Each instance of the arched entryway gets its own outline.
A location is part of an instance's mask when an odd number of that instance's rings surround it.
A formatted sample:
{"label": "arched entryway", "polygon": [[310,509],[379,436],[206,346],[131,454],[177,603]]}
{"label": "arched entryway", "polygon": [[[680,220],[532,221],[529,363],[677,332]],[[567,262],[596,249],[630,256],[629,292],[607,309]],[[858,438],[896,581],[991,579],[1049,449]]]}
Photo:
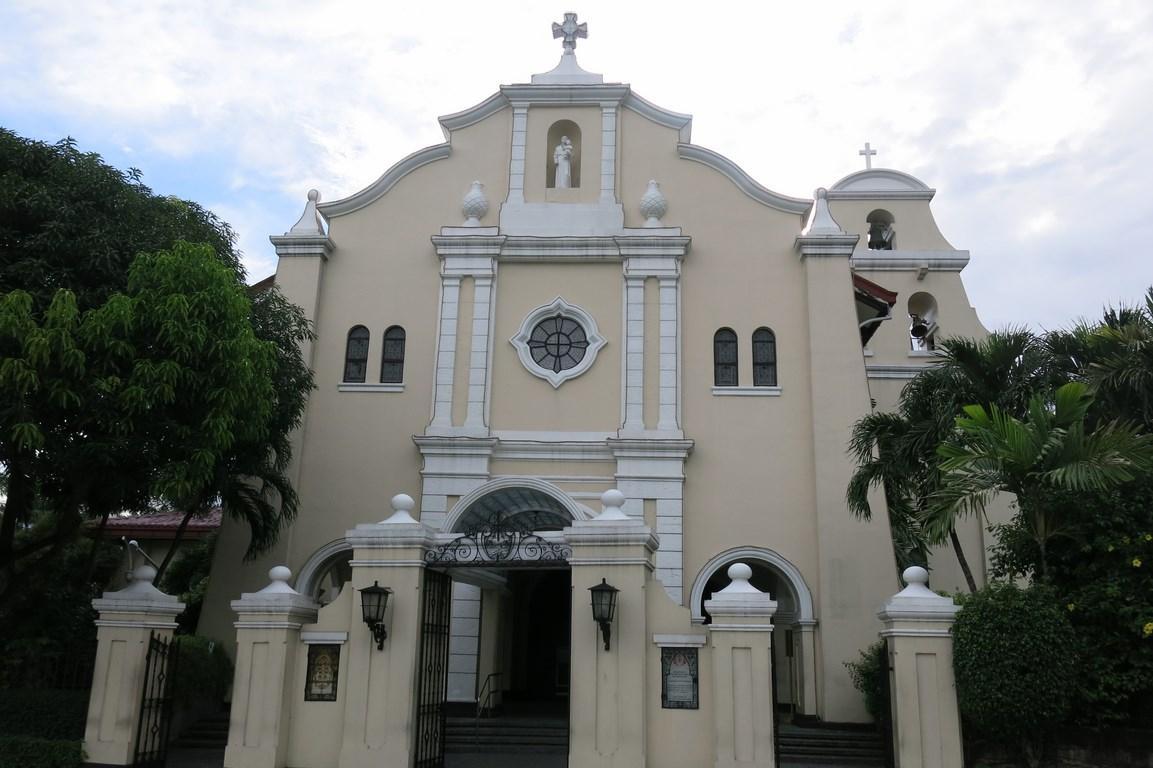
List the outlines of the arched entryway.
{"label": "arched entryway", "polygon": [[446,517],[446,531],[438,536],[439,545],[425,556],[429,571],[446,573],[452,580],[452,614],[446,690],[448,720],[446,765],[455,764],[454,754],[477,756],[481,750],[531,748],[539,765],[563,766],[567,760],[568,704],[571,637],[571,577],[568,560],[571,553],[561,531],[576,519],[585,519],[592,514],[550,484],[531,479],[515,480],[506,478],[494,482],[461,499]]}
{"label": "arched entryway", "polygon": [[722,552],[711,559],[699,571],[691,589],[689,605],[693,623],[707,624],[710,620],[703,606],[712,594],[728,585],[727,568],[734,563],[741,562],[749,565],[753,573],[750,584],[772,595],[779,605],[774,620],[773,661],[776,707],[786,715],[816,716],[815,621],[812,594],[799,570],[793,563],[771,549],[758,547],[739,547]]}

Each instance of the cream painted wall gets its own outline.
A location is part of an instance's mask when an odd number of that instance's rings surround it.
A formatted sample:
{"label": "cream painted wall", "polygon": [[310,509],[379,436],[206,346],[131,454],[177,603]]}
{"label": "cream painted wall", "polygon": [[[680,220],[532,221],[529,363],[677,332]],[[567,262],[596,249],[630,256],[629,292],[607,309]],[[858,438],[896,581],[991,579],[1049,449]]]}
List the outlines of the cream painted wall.
{"label": "cream painted wall", "polygon": [[[621,309],[620,266],[616,264],[555,264],[508,263],[500,266],[497,279],[490,428],[497,430],[613,431],[620,427],[621,328],[622,320]],[[525,317],[537,307],[548,304],[559,295],[571,304],[581,307],[595,319],[600,333],[607,340],[591,369],[557,388],[527,371],[520,362],[515,349],[508,340],[518,332]]]}
{"label": "cream painted wall", "polygon": [[865,247],[868,239],[867,217],[872,211],[880,209],[888,211],[894,218],[893,228],[895,248],[903,250],[954,250],[952,246],[941,233],[929,209],[929,202],[918,200],[835,200],[830,200],[830,211],[845,232],[861,235],[860,247]]}

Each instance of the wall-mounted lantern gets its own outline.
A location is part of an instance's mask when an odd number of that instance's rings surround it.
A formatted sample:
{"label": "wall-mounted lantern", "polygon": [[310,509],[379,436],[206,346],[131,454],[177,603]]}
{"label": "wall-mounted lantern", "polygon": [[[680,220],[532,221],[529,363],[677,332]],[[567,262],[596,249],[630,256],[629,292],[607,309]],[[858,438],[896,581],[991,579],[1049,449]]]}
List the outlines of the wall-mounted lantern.
{"label": "wall-mounted lantern", "polygon": [[374,586],[359,590],[361,594],[363,620],[370,630],[377,643],[378,650],[382,650],[384,641],[388,635],[383,622],[389,596],[393,592],[388,587],[380,587],[378,581],[374,581]]}
{"label": "wall-mounted lantern", "polygon": [[609,584],[602,577],[602,583],[589,588],[591,595],[591,602],[593,617],[599,626],[604,640],[604,647],[607,652],[610,648],[611,624],[614,618],[616,606],[618,589]]}

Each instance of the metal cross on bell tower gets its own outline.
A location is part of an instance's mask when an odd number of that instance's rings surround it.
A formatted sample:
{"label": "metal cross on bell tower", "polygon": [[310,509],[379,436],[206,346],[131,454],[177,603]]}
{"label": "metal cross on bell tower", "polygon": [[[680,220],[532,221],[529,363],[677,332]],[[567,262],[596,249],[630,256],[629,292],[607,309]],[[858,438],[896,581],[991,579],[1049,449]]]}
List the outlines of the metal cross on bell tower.
{"label": "metal cross on bell tower", "polygon": [[565,12],[563,23],[552,23],[553,39],[563,37],[564,54],[569,54],[575,51],[577,38],[588,38],[587,23],[577,23],[577,13]]}

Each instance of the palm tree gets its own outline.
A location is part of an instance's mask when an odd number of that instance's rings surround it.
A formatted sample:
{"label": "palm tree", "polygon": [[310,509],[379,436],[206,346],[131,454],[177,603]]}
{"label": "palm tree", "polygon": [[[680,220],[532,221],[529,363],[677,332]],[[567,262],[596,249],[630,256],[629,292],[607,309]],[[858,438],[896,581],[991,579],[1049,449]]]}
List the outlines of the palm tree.
{"label": "palm tree", "polygon": [[1111,421],[1086,431],[1086,419],[1094,399],[1085,383],[1069,382],[1056,390],[1050,403],[1044,392],[1031,396],[1026,416],[1020,420],[997,405],[969,405],[964,408],[965,415],[956,419],[959,440],[942,442],[937,450],[941,472],[939,489],[933,494],[922,526],[929,539],[942,537],[966,514],[982,514],[991,497],[1003,492],[1015,494],[1024,525],[1038,546],[1041,579],[1047,578],[1047,546],[1054,537],[1076,535],[1077,524],[1075,507],[1045,502],[1045,496],[1054,491],[1103,491],[1128,481],[1153,466],[1153,440],[1132,423]]}
{"label": "palm tree", "polygon": [[1009,329],[978,340],[955,338],[943,342],[940,363],[919,373],[902,391],[896,413],[871,413],[855,424],[849,447],[858,465],[847,491],[847,503],[853,515],[866,520],[872,516],[867,493],[874,487],[884,488],[899,569],[908,564],[925,564],[929,546],[950,542],[971,592],[978,587],[953,524],[925,529],[930,501],[941,485],[937,447],[955,435],[955,419],[967,404],[997,405],[1014,413],[1024,413],[1030,396],[1039,389],[1047,389],[1060,375],[1047,348],[1035,335],[1025,329]]}

